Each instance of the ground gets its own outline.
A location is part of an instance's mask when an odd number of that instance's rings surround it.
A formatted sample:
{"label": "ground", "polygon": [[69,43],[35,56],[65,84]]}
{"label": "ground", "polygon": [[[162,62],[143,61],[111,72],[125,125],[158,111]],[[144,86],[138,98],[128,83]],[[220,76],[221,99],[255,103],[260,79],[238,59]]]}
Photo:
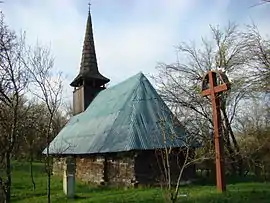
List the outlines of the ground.
{"label": "ground", "polygon": [[[81,183],[77,183],[76,193],[77,197],[76,199],[67,201],[64,196],[62,190],[62,181],[61,177],[54,177],[53,175],[51,188],[52,190],[52,203],[56,202],[59,203],[63,202],[90,203],[135,203],[135,202],[142,203],[161,203],[166,202],[163,196],[164,192],[158,188],[121,189],[117,189],[101,188],[95,187]],[[266,203],[270,203],[270,183],[256,182],[245,179],[245,182],[238,182],[237,180],[229,181],[233,183],[228,184],[228,191],[224,194],[219,194],[217,193],[214,185],[202,185],[196,184],[182,187],[180,193],[179,202],[188,203],[198,202],[203,203],[247,203],[251,203],[255,202]],[[15,162],[13,170],[12,202],[21,203],[46,203],[46,177],[44,173],[44,166],[40,163],[35,163],[34,166],[36,188],[33,192],[30,176],[28,163]],[[183,194],[187,194],[186,198]]]}

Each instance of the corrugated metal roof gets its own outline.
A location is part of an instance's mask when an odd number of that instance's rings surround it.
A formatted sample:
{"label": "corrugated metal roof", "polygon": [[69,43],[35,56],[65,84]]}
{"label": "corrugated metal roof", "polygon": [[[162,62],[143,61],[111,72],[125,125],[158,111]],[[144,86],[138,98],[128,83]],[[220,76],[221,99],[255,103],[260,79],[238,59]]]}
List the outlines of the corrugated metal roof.
{"label": "corrugated metal roof", "polygon": [[[70,120],[51,143],[49,148],[50,154],[89,154],[138,150],[142,150],[169,147],[167,146],[177,147],[181,147],[184,134],[184,130],[175,126],[172,120],[172,113],[158,94],[146,77],[141,73],[134,76],[115,86],[102,91],[98,94],[86,110],[86,111],[71,118]],[[177,138],[171,136],[175,134],[177,130]]]}

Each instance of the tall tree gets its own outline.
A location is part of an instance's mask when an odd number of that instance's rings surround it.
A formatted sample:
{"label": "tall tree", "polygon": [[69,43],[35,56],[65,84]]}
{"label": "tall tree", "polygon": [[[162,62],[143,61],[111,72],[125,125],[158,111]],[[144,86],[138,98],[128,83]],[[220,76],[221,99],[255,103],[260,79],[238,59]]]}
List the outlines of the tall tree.
{"label": "tall tree", "polygon": [[11,30],[7,26],[4,21],[4,16],[1,12],[0,21],[0,107],[0,121],[1,137],[0,141],[2,146],[1,149],[1,158],[4,163],[6,178],[7,179],[1,182],[1,186],[4,191],[5,195],[6,203],[10,202],[11,192],[11,184],[12,180],[11,169],[11,158],[14,146],[18,137],[18,121],[20,117],[23,113],[20,108],[20,103],[24,101],[22,101],[22,96],[26,93],[27,89],[28,82],[28,72],[23,62],[23,58],[22,58],[25,54],[25,41],[23,36],[19,37]]}
{"label": "tall tree", "polygon": [[[25,149],[30,157],[32,164],[34,151],[39,151],[34,147],[35,143],[41,144],[40,147],[48,146],[51,141],[61,128],[66,121],[59,108],[62,101],[62,76],[54,71],[53,66],[54,59],[51,55],[50,50],[39,45],[33,48],[27,48],[24,35],[20,36],[8,28],[4,21],[4,17],[1,12],[0,25],[0,164],[4,166],[6,177],[0,177],[0,189],[4,191],[6,203],[10,202],[11,192],[11,157],[16,155],[15,150],[20,150]],[[52,164],[49,155],[49,146],[46,153],[46,166],[48,177],[48,202],[50,202],[50,181]],[[26,98],[30,95],[38,100],[32,102]],[[37,117],[42,119],[37,122]],[[44,135],[45,139],[40,135]],[[32,178],[33,186],[34,182]]]}
{"label": "tall tree", "polygon": [[32,94],[45,104],[46,108],[47,117],[48,119],[45,128],[46,142],[47,146],[46,151],[46,161],[45,163],[47,175],[47,193],[48,203],[52,202],[50,199],[51,189],[50,191],[52,168],[52,161],[49,154],[49,149],[50,143],[55,135],[59,130],[59,126],[54,122],[58,115],[58,111],[62,103],[62,97],[63,83],[62,74],[57,72],[53,69],[54,61],[53,57],[51,56],[50,49],[41,46],[37,44],[35,48],[29,51],[28,60],[28,69],[30,73],[30,77],[32,80],[33,89],[32,90]]}
{"label": "tall tree", "polygon": [[197,131],[200,135],[202,141],[206,140],[205,146],[209,146],[207,136],[212,135],[213,127],[210,100],[206,98],[202,98],[200,94],[202,81],[204,74],[211,70],[219,70],[227,74],[232,81],[231,90],[222,96],[221,101],[221,111],[223,120],[222,124],[223,130],[223,135],[228,156],[227,163],[229,162],[232,168],[231,172],[236,172],[237,167],[241,173],[241,159],[239,146],[235,137],[232,125],[241,101],[247,94],[247,79],[242,75],[245,75],[245,67],[249,60],[246,56],[246,50],[247,44],[241,35],[241,31],[238,26],[232,23],[228,23],[227,27],[221,28],[218,26],[209,26],[212,34],[211,39],[202,38],[200,46],[196,46],[195,43],[181,43],[177,48],[178,54],[178,58],[177,62],[169,65],[165,64],[160,64],[157,68],[159,73],[153,77],[157,83],[159,91],[163,98],[171,107],[176,109],[179,113],[179,117],[183,124],[186,124],[188,129]]}

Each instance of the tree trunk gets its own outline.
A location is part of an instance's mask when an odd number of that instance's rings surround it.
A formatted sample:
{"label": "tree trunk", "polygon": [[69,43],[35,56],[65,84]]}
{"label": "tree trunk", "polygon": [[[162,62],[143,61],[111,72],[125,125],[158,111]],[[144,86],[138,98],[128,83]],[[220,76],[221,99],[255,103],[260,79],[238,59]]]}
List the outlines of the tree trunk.
{"label": "tree trunk", "polygon": [[51,186],[50,188],[51,184],[51,173],[50,158],[48,154],[47,155],[46,160],[46,164],[47,180],[47,202],[50,203],[51,203],[51,197],[50,199],[51,195]]}
{"label": "tree trunk", "polygon": [[4,182],[5,186],[5,191],[6,203],[10,203],[11,201],[11,167],[10,158],[10,154],[8,151],[6,154],[6,174],[7,180],[5,184]]}
{"label": "tree trunk", "polygon": [[51,196],[50,192],[51,193],[50,189],[51,181],[51,175],[52,174],[48,173],[47,180],[47,197],[48,203],[52,202],[51,201],[50,196]]}
{"label": "tree trunk", "polygon": [[33,154],[34,153],[30,152],[30,172],[31,180],[33,188],[33,191],[35,191],[36,187],[33,174]]}
{"label": "tree trunk", "polygon": [[235,154],[235,153],[232,147],[229,135],[228,129],[226,125],[227,124],[224,124],[222,125],[223,129],[224,141],[226,149],[227,149],[229,154],[228,155],[231,163],[229,163],[231,167],[231,170],[230,170],[233,175],[236,173],[236,168],[238,168],[234,165],[236,165],[236,161],[234,156]]}
{"label": "tree trunk", "polygon": [[51,167],[51,163],[49,151],[50,143],[50,137],[51,139],[50,133],[50,129],[52,124],[53,114],[51,114],[50,117],[48,124],[47,135],[47,143],[46,156],[47,160],[46,161],[47,169],[46,173],[47,171],[47,197],[48,203],[51,203],[51,176],[52,172]]}
{"label": "tree trunk", "polygon": [[[236,159],[238,164],[238,172],[239,176],[242,176],[243,172],[243,161],[240,153],[240,149],[235,137],[230,123],[227,115],[226,110],[225,108],[221,108],[221,109],[223,116],[225,124],[226,130],[228,130],[228,134],[229,134],[232,140],[234,147],[236,151],[236,155],[235,156],[233,155],[235,157],[232,161]],[[234,168],[233,170],[235,171]]]}

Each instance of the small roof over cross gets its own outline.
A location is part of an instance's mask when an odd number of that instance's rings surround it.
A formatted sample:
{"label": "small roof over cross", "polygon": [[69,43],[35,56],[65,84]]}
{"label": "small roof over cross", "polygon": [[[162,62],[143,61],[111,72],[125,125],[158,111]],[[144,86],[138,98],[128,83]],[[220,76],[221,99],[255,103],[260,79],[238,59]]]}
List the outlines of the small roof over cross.
{"label": "small roof over cross", "polygon": [[[223,73],[219,71],[210,71],[204,76],[202,86],[202,96],[205,96],[222,92],[227,90],[230,89],[229,81],[226,75]],[[218,80],[218,81],[216,81],[212,78],[217,78]],[[221,84],[217,84],[219,80],[219,82]]]}

